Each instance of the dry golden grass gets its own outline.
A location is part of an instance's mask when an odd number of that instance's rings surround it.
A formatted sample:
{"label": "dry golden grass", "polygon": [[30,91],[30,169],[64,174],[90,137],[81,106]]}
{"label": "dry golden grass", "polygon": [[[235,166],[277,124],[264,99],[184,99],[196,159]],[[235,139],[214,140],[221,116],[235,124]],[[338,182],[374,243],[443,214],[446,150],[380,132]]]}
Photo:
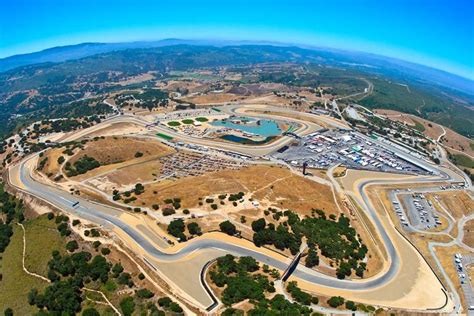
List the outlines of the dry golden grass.
{"label": "dry golden grass", "polygon": [[143,139],[128,137],[106,137],[106,138],[95,141],[88,142],[83,150],[80,151],[71,158],[70,162],[72,163],[85,156],[93,157],[102,164],[112,164],[130,160],[137,158],[135,156],[137,152],[142,152],[142,157],[146,157],[154,155],[163,155],[175,151],[164,145],[158,141],[154,141],[150,139]]}
{"label": "dry golden grass", "polygon": [[54,175],[56,175],[59,171],[59,167],[60,167],[57,160],[60,156],[67,157],[67,155],[63,154],[64,149],[62,148],[54,148],[49,150],[45,153],[45,157],[49,158],[48,159],[42,171],[45,175],[50,173]]}
{"label": "dry golden grass", "polygon": [[[69,161],[73,163],[82,157],[86,156],[93,157],[103,165],[98,168],[94,169],[84,174],[73,177],[76,181],[82,181],[98,175],[131,165],[153,160],[176,151],[173,149],[157,141],[150,139],[142,139],[127,137],[105,137],[107,138],[87,143],[86,147],[75,154]],[[138,151],[144,154],[140,157],[135,156]]]}
{"label": "dry golden grass", "polygon": [[134,184],[138,182],[152,181],[153,180],[160,176],[161,170],[162,165],[160,161],[156,160],[152,160],[144,163],[135,164],[124,167],[113,171],[107,175],[107,180],[113,183],[116,183],[122,185],[127,185]]}
{"label": "dry golden grass", "polygon": [[209,93],[207,94],[201,95],[193,97],[187,98],[183,98],[183,100],[197,104],[219,103],[229,102],[237,99],[241,99],[243,97],[230,93]]}
{"label": "dry golden grass", "polygon": [[[159,183],[150,184],[145,186],[145,193],[140,195],[137,204],[144,205],[150,205],[162,201],[163,199],[177,197],[181,198],[181,205],[185,208],[190,208],[198,206],[199,199],[225,193],[237,193],[241,191],[245,193],[250,193],[253,198],[259,200],[267,200],[277,207],[293,210],[305,214],[310,214],[312,208],[319,208],[324,210],[328,213],[337,213],[330,188],[293,174],[287,168],[267,166],[251,166],[238,170],[227,170],[210,173],[200,176],[182,178],[174,181],[166,180]],[[154,195],[153,191],[159,192]]]}
{"label": "dry golden grass", "polygon": [[347,169],[346,167],[340,166],[336,168],[335,169],[333,173],[333,176],[336,177],[341,177],[346,175]]}
{"label": "dry golden grass", "polygon": [[262,114],[278,116],[296,119],[307,121],[319,125],[324,128],[333,128],[322,120],[318,120],[315,116],[314,118],[306,116],[301,115],[296,113],[292,113],[280,112],[264,110],[250,110],[248,111],[244,111],[251,113]]}
{"label": "dry golden grass", "polygon": [[440,201],[447,210],[454,218],[459,219],[465,215],[466,216],[474,212],[474,202],[466,192],[462,191],[451,191],[447,192],[439,192],[432,194],[428,195],[435,195],[439,197]]}
{"label": "dry golden grass", "polygon": [[474,220],[469,220],[471,221],[466,222],[464,228],[464,235],[463,242],[467,245],[471,247],[474,247]]}
{"label": "dry golden grass", "polygon": [[135,133],[139,133],[145,131],[144,127],[136,124],[120,122],[121,123],[115,123],[108,125],[89,134],[86,135],[90,137],[101,136],[108,136],[121,135]]}

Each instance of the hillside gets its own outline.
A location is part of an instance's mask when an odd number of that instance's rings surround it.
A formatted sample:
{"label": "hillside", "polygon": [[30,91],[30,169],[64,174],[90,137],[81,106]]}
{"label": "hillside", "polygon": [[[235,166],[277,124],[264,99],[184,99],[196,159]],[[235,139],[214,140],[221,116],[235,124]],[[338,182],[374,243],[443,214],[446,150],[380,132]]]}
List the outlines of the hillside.
{"label": "hillside", "polygon": [[[340,91],[349,91],[347,87],[353,85],[361,85],[361,77],[374,84],[374,92],[368,97],[361,100],[352,100],[372,108],[393,109],[414,114],[438,123],[443,124],[468,137],[474,136],[474,115],[473,111],[474,97],[464,92],[443,87],[434,82],[428,82],[419,75],[407,76],[408,66],[402,67],[391,60],[387,60],[385,68],[380,57],[352,54],[331,50],[314,50],[292,47],[264,45],[212,46],[184,45],[143,48],[130,48],[110,51],[82,58],[55,63],[47,63],[25,66],[9,70],[0,74],[0,105],[3,109],[0,119],[3,134],[7,134],[20,124],[34,119],[51,117],[55,113],[67,114],[69,111],[57,110],[66,106],[72,109],[83,106],[78,100],[88,96],[101,97],[116,90],[122,80],[148,72],[152,72],[162,79],[171,78],[170,71],[187,71],[202,68],[237,67],[266,63],[290,63],[303,66],[304,73],[293,75],[272,69],[250,78],[254,82],[265,81],[316,88],[320,86],[345,87],[346,89],[332,91],[338,96]],[[70,51],[56,56],[63,58],[81,56]],[[88,44],[80,48],[86,51],[85,47],[93,47],[89,52],[96,52],[100,44]],[[377,66],[367,67],[365,62],[373,62]],[[23,116],[14,120],[10,117],[14,114]],[[143,86],[147,82],[137,84]]]}

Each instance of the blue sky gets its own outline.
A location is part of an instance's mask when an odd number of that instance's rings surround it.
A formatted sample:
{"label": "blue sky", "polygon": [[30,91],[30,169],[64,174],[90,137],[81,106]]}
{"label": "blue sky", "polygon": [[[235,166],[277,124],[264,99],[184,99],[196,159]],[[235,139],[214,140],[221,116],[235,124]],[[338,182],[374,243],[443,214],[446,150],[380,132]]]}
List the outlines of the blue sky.
{"label": "blue sky", "polygon": [[257,1],[239,1],[137,0],[131,1],[113,0],[0,0],[0,57],[35,51],[53,46],[73,44],[89,41],[100,42],[112,42],[142,40],[155,40],[164,38],[262,40],[296,43],[363,51],[404,59],[446,70],[473,79],[474,75],[474,0],[369,0]]}

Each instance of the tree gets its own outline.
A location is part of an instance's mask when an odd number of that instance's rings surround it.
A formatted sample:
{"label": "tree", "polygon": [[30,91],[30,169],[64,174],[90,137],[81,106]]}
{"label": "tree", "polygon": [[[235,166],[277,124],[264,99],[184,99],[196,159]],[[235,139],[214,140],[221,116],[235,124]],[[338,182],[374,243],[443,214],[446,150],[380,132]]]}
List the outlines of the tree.
{"label": "tree", "polygon": [[122,273],[121,273],[117,279],[118,284],[122,285],[126,285],[130,287],[133,287],[134,283],[133,282],[131,279],[131,275],[128,273],[124,272]]}
{"label": "tree", "polygon": [[13,310],[10,308],[6,308],[4,312],[4,315],[7,316],[13,316]]}
{"label": "tree", "polygon": [[94,308],[93,307],[89,307],[89,308],[84,309],[82,313],[82,316],[100,316],[99,312]]}
{"label": "tree", "polygon": [[198,223],[194,222],[190,222],[192,223],[188,223],[187,226],[188,230],[191,235],[201,235],[202,233],[201,229]]}
{"label": "tree", "polygon": [[266,225],[266,222],[264,218],[260,218],[259,220],[253,221],[251,225],[254,232],[258,232],[264,229]]}
{"label": "tree", "polygon": [[328,305],[334,308],[338,307],[344,304],[344,298],[343,298],[339,296],[333,296],[327,301]]}
{"label": "tree", "polygon": [[102,248],[101,251],[102,255],[109,255],[111,252],[112,251],[108,248]]}
{"label": "tree", "polygon": [[353,310],[351,311],[356,311],[357,309],[357,308],[356,304],[352,301],[346,301],[345,305],[346,309]]}
{"label": "tree", "polygon": [[73,240],[71,241],[70,241],[66,244],[66,248],[69,252],[73,252],[79,248],[77,241]]}
{"label": "tree", "polygon": [[141,298],[145,298],[148,299],[154,296],[154,293],[147,289],[139,289],[141,290],[137,290],[136,293],[137,297]]}
{"label": "tree", "polygon": [[132,297],[126,297],[120,301],[120,307],[122,311],[125,316],[131,316],[133,313],[135,309],[135,305],[134,301]]}
{"label": "tree", "polygon": [[289,283],[287,287],[287,290],[295,301],[300,303],[304,305],[310,305],[312,301],[312,297],[311,295],[307,293],[302,291],[297,285],[295,281],[289,282]]}
{"label": "tree", "polygon": [[180,241],[184,241],[186,240],[186,236],[184,235],[185,227],[184,221],[181,219],[178,219],[171,221],[167,229],[168,233],[177,238],[179,238]]}
{"label": "tree", "polygon": [[172,300],[168,297],[161,297],[163,298],[159,298],[158,301],[159,306],[166,308],[168,308],[172,302]]}
{"label": "tree", "polygon": [[0,253],[3,253],[10,242],[10,239],[13,234],[13,231],[10,225],[0,222]]}
{"label": "tree", "polygon": [[318,256],[316,251],[312,248],[310,248],[308,252],[308,254],[305,261],[305,265],[310,268],[315,266],[319,265],[319,256]]}
{"label": "tree", "polygon": [[55,282],[50,285],[44,290],[44,294],[40,294],[34,289],[29,293],[28,300],[31,305],[35,305],[39,307],[43,306],[47,308],[49,312],[56,313],[60,313],[73,315],[79,312],[81,309],[82,298],[80,288],[74,284],[73,279]]}
{"label": "tree", "polygon": [[224,310],[224,312],[220,315],[225,316],[242,316],[244,315],[244,311],[239,309],[231,308],[231,307]]}
{"label": "tree", "polygon": [[176,211],[172,208],[167,207],[163,209],[162,212],[163,216],[168,216],[176,213]]}
{"label": "tree", "polygon": [[259,265],[256,260],[252,257],[248,256],[243,256],[245,257],[240,257],[239,262],[239,268],[247,272],[254,272],[258,270],[259,270]]}
{"label": "tree", "polygon": [[123,266],[119,263],[116,263],[112,268],[112,270],[111,270],[115,278],[119,276],[124,270]]}
{"label": "tree", "polygon": [[350,276],[351,274],[351,265],[347,262],[341,262],[337,270],[336,269],[336,274],[337,278],[342,279],[343,279],[347,276]]}
{"label": "tree", "polygon": [[221,222],[219,225],[221,231],[229,235],[234,236],[237,232],[235,225],[231,223],[231,222],[227,220],[228,221]]}
{"label": "tree", "polygon": [[169,307],[170,311],[172,311],[174,313],[182,313],[183,311],[183,310],[176,302],[172,302]]}
{"label": "tree", "polygon": [[89,266],[89,268],[88,273],[92,280],[95,280],[93,281],[100,279],[104,284],[108,279],[108,274],[111,268],[111,264],[107,262],[107,261],[103,256],[97,255],[92,260]]}

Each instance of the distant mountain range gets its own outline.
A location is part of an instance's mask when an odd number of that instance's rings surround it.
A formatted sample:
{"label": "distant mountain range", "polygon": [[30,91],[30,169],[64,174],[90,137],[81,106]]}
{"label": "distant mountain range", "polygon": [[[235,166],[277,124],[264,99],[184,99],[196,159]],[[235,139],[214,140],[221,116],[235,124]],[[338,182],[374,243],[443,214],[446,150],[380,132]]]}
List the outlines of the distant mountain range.
{"label": "distant mountain range", "polygon": [[397,59],[368,53],[341,50],[328,48],[263,41],[240,41],[166,39],[157,41],[150,41],[115,43],[88,43],[50,48],[38,52],[16,55],[0,59],[0,73],[19,67],[34,64],[51,62],[55,63],[78,59],[98,54],[130,49],[161,47],[179,45],[200,45],[221,47],[230,46],[241,46],[248,45],[295,46],[323,53],[326,57],[331,55],[335,62],[344,65],[369,68],[370,67],[379,68],[388,73],[401,78],[408,76],[423,82],[434,84],[456,90],[474,97],[474,81],[448,72],[426,66]]}

